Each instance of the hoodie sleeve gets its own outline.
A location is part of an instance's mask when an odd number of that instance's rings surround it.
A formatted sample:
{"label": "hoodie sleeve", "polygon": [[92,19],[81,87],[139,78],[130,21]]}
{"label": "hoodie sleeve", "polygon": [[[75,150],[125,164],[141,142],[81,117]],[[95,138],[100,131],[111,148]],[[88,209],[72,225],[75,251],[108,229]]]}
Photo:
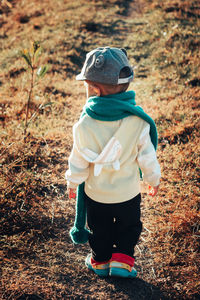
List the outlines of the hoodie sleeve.
{"label": "hoodie sleeve", "polygon": [[89,174],[89,163],[81,154],[79,147],[79,140],[80,140],[78,128],[77,124],[75,124],[73,128],[73,139],[74,141],[72,150],[68,160],[69,167],[65,174],[65,177],[67,181],[68,188],[75,188],[80,184],[84,182],[88,178]]}
{"label": "hoodie sleeve", "polygon": [[151,141],[149,133],[150,131],[150,126],[148,123],[143,130],[141,134],[139,139],[138,150],[137,160],[140,168],[143,174],[143,179],[145,183],[147,183],[152,186],[158,186],[160,182],[161,173],[160,168],[160,166],[158,162],[155,149]]}

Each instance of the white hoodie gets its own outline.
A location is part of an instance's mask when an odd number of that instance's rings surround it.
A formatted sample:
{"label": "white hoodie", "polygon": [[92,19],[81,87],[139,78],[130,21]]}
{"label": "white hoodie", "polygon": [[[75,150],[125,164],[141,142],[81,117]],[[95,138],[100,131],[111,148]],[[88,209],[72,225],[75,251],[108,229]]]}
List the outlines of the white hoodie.
{"label": "white hoodie", "polygon": [[150,138],[149,133],[150,127],[148,123],[136,116],[130,116],[117,121],[98,121],[86,115],[76,123],[73,128],[73,136],[74,142],[72,151],[69,160],[69,168],[65,174],[69,188],[75,188],[84,181],[85,183],[85,191],[88,196],[97,202],[108,203],[117,203],[129,200],[136,196],[140,191],[140,184],[139,167],[142,171],[144,181],[152,186],[159,186],[160,178],[160,167],[156,157],[156,153]]}

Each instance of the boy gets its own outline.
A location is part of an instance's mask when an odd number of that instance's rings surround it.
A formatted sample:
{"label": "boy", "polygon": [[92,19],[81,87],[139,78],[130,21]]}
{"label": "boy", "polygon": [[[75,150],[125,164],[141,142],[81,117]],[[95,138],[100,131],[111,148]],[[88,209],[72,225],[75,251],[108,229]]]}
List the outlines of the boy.
{"label": "boy", "polygon": [[75,79],[84,81],[86,87],[87,99],[81,118],[74,126],[73,133],[74,144],[69,160],[69,168],[66,173],[66,177],[68,186],[69,198],[76,198],[76,186],[83,187],[82,191],[78,193],[77,209],[81,215],[83,209],[80,205],[79,197],[83,199],[87,212],[87,223],[90,230],[89,237],[89,242],[92,252],[86,257],[86,266],[100,276],[116,276],[130,278],[136,277],[137,273],[134,267],[134,248],[139,238],[142,228],[140,217],[140,206],[141,198],[139,185],[140,181],[140,169],[143,175],[143,180],[151,186],[150,193],[153,197],[157,193],[160,180],[160,168],[156,157],[157,135],[155,124],[151,118],[139,107],[135,105],[135,92],[127,91],[129,84],[133,79],[133,70],[129,63],[126,51],[122,49],[106,47],[102,47],[89,52],[81,72]]}

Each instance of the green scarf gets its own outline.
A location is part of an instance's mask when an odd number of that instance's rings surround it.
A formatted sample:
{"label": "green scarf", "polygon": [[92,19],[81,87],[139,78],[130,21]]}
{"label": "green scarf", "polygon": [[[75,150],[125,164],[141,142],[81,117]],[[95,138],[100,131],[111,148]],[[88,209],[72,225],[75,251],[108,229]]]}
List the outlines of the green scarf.
{"label": "green scarf", "polygon": [[[93,118],[97,120],[106,121],[114,121],[122,119],[131,115],[136,115],[150,124],[150,135],[152,143],[157,150],[157,133],[156,126],[152,118],[146,114],[140,106],[136,106],[135,97],[135,91],[129,91],[112,95],[108,95],[103,97],[90,97],[83,108],[83,111],[81,115],[81,118],[86,114]],[[74,244],[85,243],[88,241],[89,233],[90,233],[88,229],[86,229],[86,207],[85,202],[83,197],[84,187],[84,182],[78,186],[77,190],[76,211],[75,221],[73,227],[70,231],[70,235]]]}

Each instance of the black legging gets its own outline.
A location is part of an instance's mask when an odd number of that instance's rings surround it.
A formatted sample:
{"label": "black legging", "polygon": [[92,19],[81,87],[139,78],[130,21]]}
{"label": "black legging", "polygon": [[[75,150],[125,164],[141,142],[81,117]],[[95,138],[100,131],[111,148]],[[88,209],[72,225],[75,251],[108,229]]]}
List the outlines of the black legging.
{"label": "black legging", "polygon": [[87,209],[87,218],[88,226],[91,232],[89,239],[89,243],[92,250],[92,258],[99,262],[106,261],[110,259],[113,253],[122,253],[133,257],[134,253],[134,248],[137,243],[142,230],[142,223],[140,220],[140,209],[141,195],[139,194],[132,199],[125,202],[113,204],[106,204],[97,202],[91,199],[85,194],[85,198]]}

